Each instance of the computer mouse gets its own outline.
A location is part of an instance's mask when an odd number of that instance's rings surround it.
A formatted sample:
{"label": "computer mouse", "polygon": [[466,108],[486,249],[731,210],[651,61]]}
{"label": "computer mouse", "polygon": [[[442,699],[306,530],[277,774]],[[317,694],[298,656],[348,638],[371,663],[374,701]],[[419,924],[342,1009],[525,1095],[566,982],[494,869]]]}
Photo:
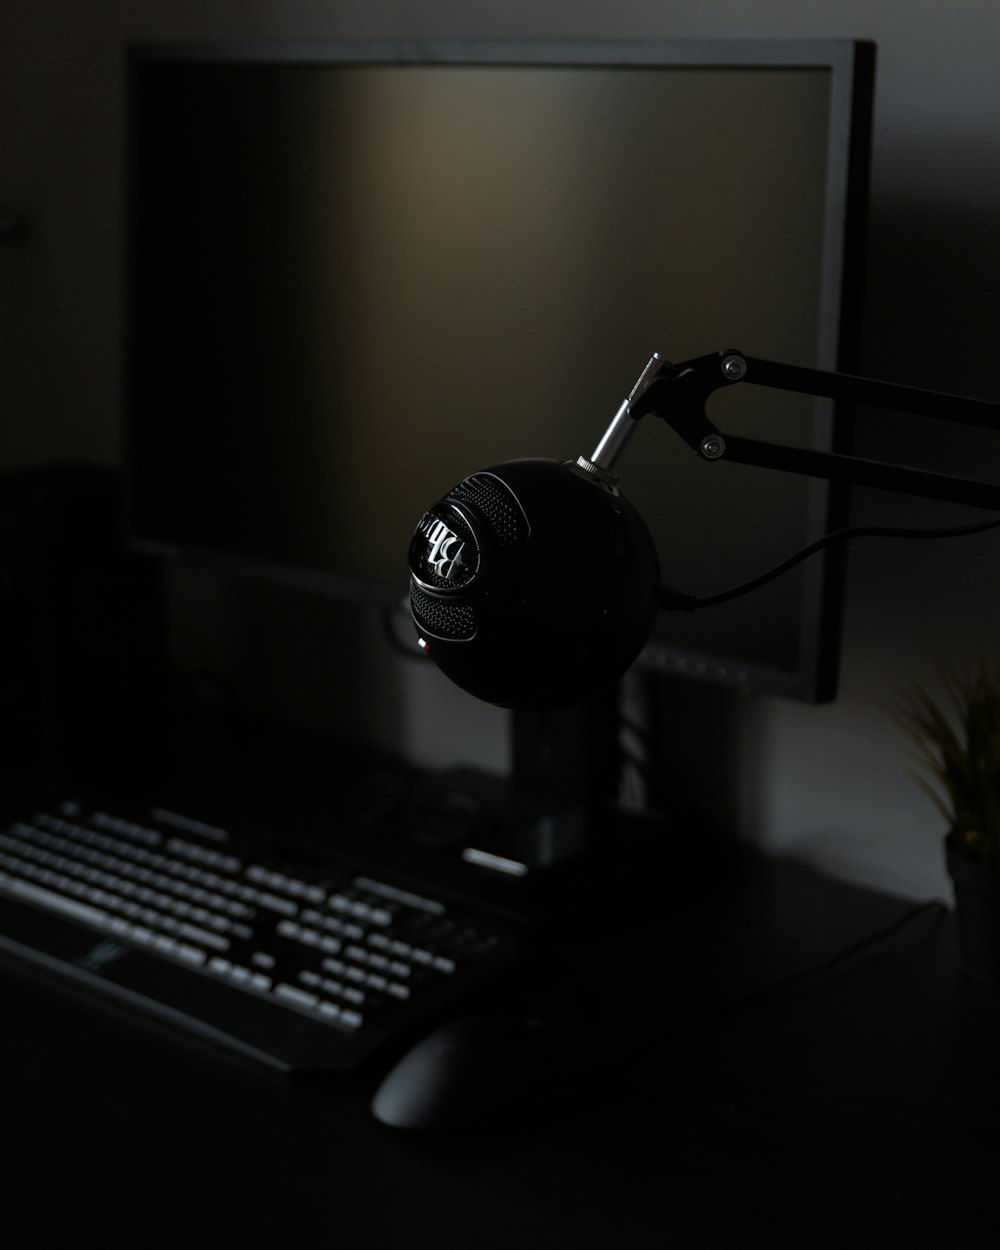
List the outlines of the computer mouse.
{"label": "computer mouse", "polygon": [[556,1030],[542,1021],[503,1015],[484,1014],[453,1018],[416,1042],[390,1069],[375,1092],[370,1108],[378,1121],[393,1128],[436,1131],[487,1127],[531,1110],[537,1097],[550,1085],[557,1072]]}

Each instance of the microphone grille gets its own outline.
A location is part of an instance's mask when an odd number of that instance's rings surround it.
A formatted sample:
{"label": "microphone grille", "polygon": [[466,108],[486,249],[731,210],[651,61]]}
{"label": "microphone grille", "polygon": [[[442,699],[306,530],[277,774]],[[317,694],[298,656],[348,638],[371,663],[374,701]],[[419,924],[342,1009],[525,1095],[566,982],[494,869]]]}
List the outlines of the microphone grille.
{"label": "microphone grille", "polygon": [[437,599],[427,594],[411,579],[410,590],[411,609],[415,622],[427,632],[438,638],[457,641],[467,641],[476,634],[476,622],[474,612],[469,605]]}
{"label": "microphone grille", "polygon": [[517,498],[506,484],[494,475],[487,473],[478,473],[464,479],[450,493],[450,498],[469,505],[488,521],[500,547],[513,547],[524,541],[530,533],[530,528]]}

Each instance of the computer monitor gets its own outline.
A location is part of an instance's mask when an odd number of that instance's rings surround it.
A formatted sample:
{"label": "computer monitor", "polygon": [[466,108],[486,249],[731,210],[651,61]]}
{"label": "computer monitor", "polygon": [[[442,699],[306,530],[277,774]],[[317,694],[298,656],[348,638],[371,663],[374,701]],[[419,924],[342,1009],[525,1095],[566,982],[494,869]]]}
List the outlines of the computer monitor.
{"label": "computer monitor", "polygon": [[[397,605],[406,591],[408,540],[424,509],[470,472],[513,457],[588,455],[654,349],[677,361],[727,347],[804,366],[852,367],[874,61],[872,46],[857,42],[651,42],[454,42],[132,46],[128,55],[127,495],[132,542],[159,555],[190,557],[362,605]],[[622,490],[639,508],[657,541],[665,582],[694,594],[724,588],[771,565],[829,528],[835,499],[827,483],[699,462],[663,424],[646,420],[619,465]],[[834,557],[826,555],[748,598],[692,615],[660,614],[640,668],[811,700],[833,694],[839,609]],[[835,438],[834,412],[826,402],[739,388],[714,400],[729,430],[827,448]]]}

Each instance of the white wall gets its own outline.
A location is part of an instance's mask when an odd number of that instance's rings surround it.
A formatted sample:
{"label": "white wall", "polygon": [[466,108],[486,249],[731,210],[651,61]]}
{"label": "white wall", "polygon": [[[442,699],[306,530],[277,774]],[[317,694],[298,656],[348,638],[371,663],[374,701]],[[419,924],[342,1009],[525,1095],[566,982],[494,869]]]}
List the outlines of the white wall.
{"label": "white wall", "polygon": [[[593,0],[398,0],[172,0],[0,0],[0,202],[24,213],[23,234],[0,245],[0,464],[10,466],[65,456],[114,461],[118,456],[119,356],[119,46],[122,38],[187,36],[753,37],[850,36],[875,39],[880,48],[865,372],[942,390],[996,397],[1000,306],[1000,76],[996,71],[1000,10],[993,0]],[[898,683],[993,643],[1000,596],[994,577],[1000,539],[988,536],[936,548],[858,546],[851,556],[841,698],[823,709],[756,701],[725,711],[737,721],[739,788],[734,800],[747,834],[762,844],[799,854],[841,874],[914,895],[945,892],[937,817],[905,772],[904,746],[885,712]],[[504,718],[443,690],[432,678],[388,671],[373,639],[354,640],[378,671],[395,732],[417,750],[449,750],[470,742],[470,757],[503,763]],[[900,509],[861,493],[856,516],[940,516],[932,507]],[[298,674],[323,702],[344,681],[341,672]],[[899,423],[871,440],[892,455],[909,428]],[[414,697],[413,682],[442,709],[432,729]],[[977,441],[979,470],[987,476],[997,459],[991,447]]]}

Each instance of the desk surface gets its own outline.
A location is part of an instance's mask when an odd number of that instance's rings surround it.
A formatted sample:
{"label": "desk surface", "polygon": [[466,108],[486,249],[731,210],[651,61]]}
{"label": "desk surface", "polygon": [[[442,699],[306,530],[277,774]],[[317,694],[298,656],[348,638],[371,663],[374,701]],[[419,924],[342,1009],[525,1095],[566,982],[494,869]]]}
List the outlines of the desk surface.
{"label": "desk surface", "polygon": [[604,1077],[583,1081],[568,1100],[490,1133],[428,1138],[386,1130],[368,1114],[372,1083],[360,1077],[304,1082],[281,1078],[77,992],[8,968],[1,972],[4,1158],[0,1176],[0,1210],[11,1248],[222,1244],[249,1248],[312,1245],[488,1250],[511,1246],[636,1247],[932,1247],[948,1250],[999,1245],[1000,999],[962,980],[951,916],[932,910],[836,969],[732,1006],[772,958],[774,972],[814,967],[859,938],[892,925],[906,910],[905,903],[836,883],[794,865],[767,861],[749,874],[725,923],[707,907],[710,923],[667,935],[659,994],[668,1011],[681,967],[690,969],[690,983],[708,987],[691,1020]]}

